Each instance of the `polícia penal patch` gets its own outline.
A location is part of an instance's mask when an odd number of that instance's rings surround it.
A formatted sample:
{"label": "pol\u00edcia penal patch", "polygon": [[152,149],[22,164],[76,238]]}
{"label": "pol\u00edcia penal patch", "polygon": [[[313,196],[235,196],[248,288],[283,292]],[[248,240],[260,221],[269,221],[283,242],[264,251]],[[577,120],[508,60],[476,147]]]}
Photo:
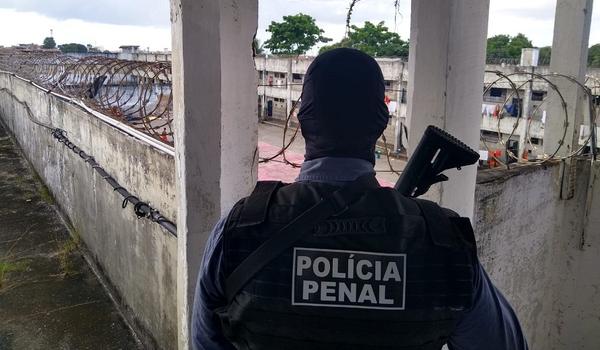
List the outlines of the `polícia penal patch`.
{"label": "pol\u00edcia penal patch", "polygon": [[406,268],[406,254],[394,254],[358,251],[338,250],[294,247],[292,278],[292,292],[291,299],[292,305],[377,309],[392,310],[403,310],[405,306]]}

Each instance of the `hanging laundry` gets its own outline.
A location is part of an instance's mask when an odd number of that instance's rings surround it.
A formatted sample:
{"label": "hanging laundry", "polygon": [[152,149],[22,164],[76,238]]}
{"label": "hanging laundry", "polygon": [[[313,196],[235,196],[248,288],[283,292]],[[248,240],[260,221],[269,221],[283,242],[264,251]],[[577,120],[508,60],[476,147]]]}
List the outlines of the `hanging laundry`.
{"label": "hanging laundry", "polygon": [[495,104],[482,103],[482,116],[489,117],[492,115],[497,107],[497,105]]}
{"label": "hanging laundry", "polygon": [[519,109],[518,105],[513,103],[514,104],[506,105],[504,107],[507,113],[514,117],[517,117],[519,113]]}
{"label": "hanging laundry", "polygon": [[396,112],[397,108],[397,102],[395,101],[391,101],[387,104],[388,106],[388,110],[390,114],[394,114]]}
{"label": "hanging laundry", "polygon": [[546,111],[545,109],[542,113],[542,120],[541,118],[542,124],[545,124],[546,118]]}
{"label": "hanging laundry", "polygon": [[498,117],[500,113],[500,106],[496,104],[493,111],[493,115],[494,117]]}

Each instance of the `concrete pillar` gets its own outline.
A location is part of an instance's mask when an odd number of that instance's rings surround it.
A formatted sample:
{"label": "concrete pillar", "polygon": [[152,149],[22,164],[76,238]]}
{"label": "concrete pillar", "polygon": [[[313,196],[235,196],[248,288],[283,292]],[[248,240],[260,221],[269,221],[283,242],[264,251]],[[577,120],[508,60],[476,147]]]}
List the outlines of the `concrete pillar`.
{"label": "concrete pillar", "polygon": [[[587,57],[593,0],[557,0],[550,71],[576,77],[580,83],[584,81],[587,69]],[[581,90],[565,79],[557,78],[555,82],[566,101],[569,118],[564,143],[556,156],[560,157],[569,154],[578,148],[578,136],[580,126],[583,122],[584,104],[584,95]],[[546,121],[544,139],[544,154],[552,155],[561,142],[565,126],[563,109],[561,100],[557,98],[556,93],[550,90],[548,110],[548,117]],[[574,163],[568,160],[563,165],[564,179],[561,185],[561,198],[567,199],[573,196],[572,176],[574,176]]]}
{"label": "concrete pillar", "polygon": [[403,133],[402,128],[402,121],[400,113],[400,108],[402,104],[402,97],[403,93],[402,90],[404,75],[405,62],[400,59],[396,63],[396,60],[394,63],[399,65],[399,71],[397,83],[397,97],[396,104],[397,102],[396,113],[395,129],[394,148],[394,152],[399,152],[403,148],[402,137]]}
{"label": "concrete pillar", "polygon": [[[287,95],[286,104],[286,119],[290,113],[292,109],[293,104],[292,99],[292,91],[293,75],[292,68],[293,62],[293,58],[289,57],[287,62],[286,85],[286,97]],[[292,121],[291,117],[288,122],[288,127]]]}
{"label": "concrete pillar", "polygon": [[[409,131],[409,155],[414,150],[426,127],[431,124],[445,129],[476,150],[479,146],[480,123],[489,7],[489,0],[413,0],[411,6],[411,31],[408,67],[409,71],[407,124]],[[469,217],[473,216],[476,167],[472,166],[459,171],[447,171],[450,181],[433,189],[428,197],[439,200],[441,204]]]}
{"label": "concrete pillar", "polygon": [[261,103],[260,120],[262,121],[266,120],[266,115],[267,111],[266,104],[266,89],[267,59],[267,54],[263,55],[263,61],[264,65],[263,66],[261,83],[262,87]]}
{"label": "concrete pillar", "polygon": [[521,107],[522,109],[522,117],[520,121],[519,130],[519,149],[517,157],[521,160],[524,154],[529,148],[527,136],[529,132],[529,118],[532,117],[531,112],[531,98],[533,86],[533,75],[535,68],[530,66],[531,73],[532,71],[531,81],[524,86],[523,102]]}
{"label": "concrete pillar", "polygon": [[189,325],[195,285],[206,240],[218,218],[228,211],[237,199],[248,194],[256,180],[257,118],[256,90],[257,78],[252,55],[252,42],[257,26],[258,0],[239,1],[233,0],[171,0],[173,83],[177,185],[179,210],[177,218],[178,230],[178,277],[177,281],[178,327],[178,349],[188,349],[190,333]]}

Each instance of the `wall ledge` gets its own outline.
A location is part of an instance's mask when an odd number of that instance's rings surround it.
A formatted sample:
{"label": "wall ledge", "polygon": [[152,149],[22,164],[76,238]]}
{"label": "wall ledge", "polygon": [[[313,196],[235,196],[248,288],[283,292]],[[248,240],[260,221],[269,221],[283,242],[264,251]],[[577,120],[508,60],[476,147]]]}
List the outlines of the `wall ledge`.
{"label": "wall ledge", "polygon": [[542,164],[531,163],[519,164],[511,164],[510,170],[502,167],[480,170],[477,173],[476,184],[479,185],[491,183],[501,183],[513,177],[522,175],[538,171],[540,169],[545,169],[557,166],[561,163],[557,160],[552,160]]}

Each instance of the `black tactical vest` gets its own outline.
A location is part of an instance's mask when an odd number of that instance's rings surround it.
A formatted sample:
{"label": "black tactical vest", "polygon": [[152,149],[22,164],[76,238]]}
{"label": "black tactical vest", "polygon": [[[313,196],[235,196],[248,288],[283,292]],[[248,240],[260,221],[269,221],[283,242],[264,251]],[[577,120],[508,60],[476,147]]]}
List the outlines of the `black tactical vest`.
{"label": "black tactical vest", "polygon": [[[404,197],[392,189],[379,187],[366,190],[363,196],[345,212],[314,225],[307,234],[255,275],[227,305],[217,311],[226,337],[239,349],[434,349],[439,350],[452,332],[460,314],[471,307],[473,292],[473,267],[476,254],[473,233],[468,219],[449,214],[432,202],[418,201]],[[235,205],[226,223],[223,240],[225,276],[229,276],[236,267],[263,243],[288,223],[339,187],[317,183],[295,183],[266,191],[259,191]]]}

